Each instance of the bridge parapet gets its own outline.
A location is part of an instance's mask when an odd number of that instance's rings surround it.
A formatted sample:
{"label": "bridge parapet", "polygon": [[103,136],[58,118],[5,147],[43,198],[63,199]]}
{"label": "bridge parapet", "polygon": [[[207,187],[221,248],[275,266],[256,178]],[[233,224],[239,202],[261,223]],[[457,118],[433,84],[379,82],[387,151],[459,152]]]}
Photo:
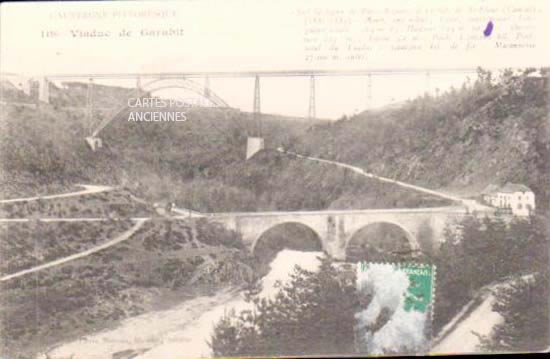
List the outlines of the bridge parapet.
{"label": "bridge parapet", "polygon": [[306,211],[290,212],[261,212],[239,213],[222,213],[209,215],[208,218],[240,233],[244,242],[252,252],[263,234],[278,225],[293,223],[309,227],[318,237],[321,241],[323,250],[337,259],[345,259],[346,251],[351,239],[360,231],[370,225],[384,223],[396,226],[401,229],[409,242],[410,248],[432,252],[444,239],[444,231],[447,226],[451,226],[465,216],[471,215],[462,207],[443,207],[445,208],[406,209]]}

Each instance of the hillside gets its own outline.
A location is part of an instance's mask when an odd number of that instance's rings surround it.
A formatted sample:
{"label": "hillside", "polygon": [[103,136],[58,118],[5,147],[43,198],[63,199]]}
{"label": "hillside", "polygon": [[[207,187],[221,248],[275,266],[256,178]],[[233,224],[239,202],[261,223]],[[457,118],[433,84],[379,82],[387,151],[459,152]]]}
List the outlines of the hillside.
{"label": "hillside", "polygon": [[0,203],[0,218],[62,218],[103,217],[118,218],[141,217],[149,216],[154,214],[154,210],[144,203],[137,202],[128,190],[123,189],[79,196],[60,198],[40,199],[32,201],[22,201],[10,203]]}
{"label": "hillside", "polygon": [[550,195],[550,160],[550,127],[547,79],[526,76],[532,71],[519,72],[505,71],[495,78],[490,72],[480,70],[476,81],[459,89],[453,89],[437,97],[425,96],[412,100],[397,108],[362,113],[356,116],[331,123],[317,125],[289,148],[297,152],[358,165],[380,175],[433,188],[444,188],[449,191],[467,195],[476,195],[490,183],[502,184],[508,181],[526,184],[536,192],[538,205],[547,208]]}
{"label": "hillside", "polygon": [[[116,325],[120,320],[142,313],[171,305],[199,295],[207,295],[228,286],[245,284],[253,278],[252,262],[236,234],[202,220],[186,221],[174,221],[158,218],[144,224],[129,240],[105,250],[66,264],[0,283],[0,317],[10,319],[0,321],[2,336],[0,343],[0,356],[15,358],[27,358],[55,344]],[[129,222],[113,222],[98,224],[85,223],[22,224],[18,223],[0,226],[0,240],[2,250],[11,253],[16,249],[17,257],[10,257],[10,262],[5,265],[10,271],[56,258],[92,246],[129,228]]]}
{"label": "hillside", "polygon": [[[91,122],[85,115],[86,85],[74,83],[52,88],[52,103],[33,108],[18,90],[9,90],[11,98],[21,103],[4,105],[0,114],[1,199],[70,191],[76,183],[115,185],[116,190],[78,197],[0,204],[1,218],[29,218],[30,222],[2,224],[0,230],[1,275],[10,274],[97,247],[122,234],[135,225],[128,217],[143,216],[151,218],[129,238],[94,254],[0,283],[0,307],[1,327],[0,356],[25,358],[54,345],[119,324],[121,320],[232,286],[243,287],[265,272],[268,259],[252,258],[236,233],[202,219],[176,220],[155,215],[149,203],[161,200],[175,201],[179,207],[205,212],[228,211],[299,210],[448,206],[450,202],[381,182],[329,164],[309,161],[275,151],[278,146],[302,154],[349,163],[388,178],[474,196],[489,183],[521,182],[536,190],[538,208],[547,209],[550,196],[550,127],[547,82],[508,71],[494,78],[493,74],[480,70],[477,81],[435,97],[428,96],[334,122],[291,121],[280,116],[264,116],[263,131],[267,148],[245,162],[246,137],[259,131],[250,114],[231,109],[189,108],[187,121],[179,123],[129,123],[129,110],[123,111],[100,133],[104,148],[92,152],[83,139],[133,90],[100,85],[96,89],[98,111]],[[549,223],[541,215],[532,218],[537,224],[513,220],[509,234],[501,220],[465,223],[462,242],[449,231],[435,261],[438,268],[438,289],[434,320],[435,332],[449,321],[478,288],[504,276],[547,268],[545,227]],[[36,217],[104,217],[104,223],[50,223],[38,221]],[[272,235],[279,247],[304,234],[289,228]],[[266,258],[280,248],[267,245]]]}
{"label": "hillside", "polygon": [[[369,208],[386,208],[448,205],[446,201],[419,193],[404,191],[395,186],[361,178],[346,170],[286,157],[271,150],[281,146],[288,147],[310,132],[313,126],[323,126],[327,121],[308,122],[291,120],[277,115],[262,115],[262,134],[266,142],[266,151],[259,153],[251,160],[245,161],[247,135],[257,135],[258,127],[250,114],[231,109],[201,108],[186,108],[186,122],[129,122],[130,109],[119,111],[112,121],[99,134],[104,147],[93,153],[83,139],[90,135],[105,114],[96,114],[92,125],[85,115],[84,104],[86,85],[74,83],[52,90],[52,103],[35,108],[9,104],[2,115],[2,125],[6,130],[1,142],[4,173],[3,184],[4,198],[16,197],[25,193],[44,193],[41,188],[60,190],[76,183],[92,183],[122,186],[150,201],[167,200],[175,201],[178,206],[207,212],[232,211]],[[112,103],[119,102],[132,90],[97,86],[95,93],[99,103],[105,102],[105,108],[115,108]],[[175,111],[176,109],[147,108],[131,111]]]}

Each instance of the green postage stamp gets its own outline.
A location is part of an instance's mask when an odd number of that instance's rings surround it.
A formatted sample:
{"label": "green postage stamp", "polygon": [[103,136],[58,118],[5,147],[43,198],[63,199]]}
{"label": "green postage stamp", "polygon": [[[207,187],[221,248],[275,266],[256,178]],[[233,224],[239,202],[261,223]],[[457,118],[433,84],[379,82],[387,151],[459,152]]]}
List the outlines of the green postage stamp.
{"label": "green postage stamp", "polygon": [[360,303],[360,309],[356,314],[355,337],[356,349],[359,353],[380,354],[419,354],[426,353],[429,348],[431,339],[431,323],[434,298],[436,268],[432,265],[420,264],[369,263],[363,262],[357,264],[357,286]]}

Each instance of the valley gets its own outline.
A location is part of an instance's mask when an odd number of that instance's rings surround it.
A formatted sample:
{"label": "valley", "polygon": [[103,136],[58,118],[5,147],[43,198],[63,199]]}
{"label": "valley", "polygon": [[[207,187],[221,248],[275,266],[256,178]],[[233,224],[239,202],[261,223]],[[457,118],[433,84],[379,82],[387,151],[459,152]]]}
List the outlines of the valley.
{"label": "valley", "polygon": [[[3,333],[0,354],[13,358],[105,357],[114,359],[146,358],[183,349],[193,339],[196,356],[208,355],[213,326],[230,307],[245,311],[251,306],[244,298],[262,282],[265,290],[275,292],[274,276],[285,282],[296,264],[309,266],[319,255],[342,265],[360,261],[420,261],[438,266],[433,332],[440,333],[488,284],[513,276],[544,272],[544,249],[548,244],[548,216],[550,136],[547,88],[522,76],[504,72],[497,81],[481,70],[475,83],[439,95],[420,97],[402,104],[333,121],[295,119],[262,113],[262,133],[266,146],[246,161],[247,138],[259,135],[255,115],[230,108],[199,107],[186,109],[186,122],[128,122],[131,108],[124,108],[125,99],[136,89],[99,85],[95,89],[96,109],[91,120],[85,112],[87,86],[76,82],[51,86],[51,101],[33,107],[31,97],[12,87],[3,92],[1,152],[0,249],[2,253],[0,307]],[[523,183],[536,193],[537,209],[528,219],[498,214],[495,208],[482,202],[481,194],[488,184]],[[84,139],[100,126],[102,147],[92,151]],[[158,105],[141,111],[174,111]],[[499,259],[513,255],[515,262],[505,263]],[[135,331],[149,322],[148,332]],[[281,253],[286,253],[287,263],[281,265]],[[484,314],[494,302],[484,302]],[[197,330],[202,334],[191,339],[190,333]]]}

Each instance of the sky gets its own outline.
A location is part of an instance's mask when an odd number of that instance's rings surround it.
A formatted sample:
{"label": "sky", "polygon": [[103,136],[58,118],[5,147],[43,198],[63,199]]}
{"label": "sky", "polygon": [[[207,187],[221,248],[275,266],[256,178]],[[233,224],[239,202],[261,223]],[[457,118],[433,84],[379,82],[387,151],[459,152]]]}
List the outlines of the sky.
{"label": "sky", "polygon": [[[337,119],[344,115],[349,116],[364,110],[402,102],[428,93],[435,95],[437,88],[441,92],[453,86],[459,88],[468,76],[474,80],[476,74],[431,74],[429,80],[424,72],[404,75],[383,75],[371,76],[370,97],[369,96],[369,81],[367,76],[344,77],[318,77],[315,81],[316,114],[318,118],[331,119]],[[308,77],[273,78],[269,77],[260,79],[261,112],[266,113],[279,114],[298,117],[304,117],[308,115],[310,88],[310,81]],[[254,78],[209,78],[210,89],[232,107],[245,111],[253,111],[254,85]],[[155,96],[193,101],[199,99],[194,93],[180,89],[166,89],[152,93]],[[96,80],[94,83],[127,87],[135,86],[135,81],[127,80]],[[196,83],[204,84],[204,80],[198,79],[193,79]]]}
{"label": "sky", "polygon": [[[316,111],[319,118],[334,118],[420,96],[426,92],[444,91],[451,86],[460,87],[468,75],[475,78],[475,67],[494,68],[530,65],[541,62],[548,49],[546,45],[531,49],[496,51],[495,38],[483,39],[483,30],[488,19],[495,19],[495,37],[505,25],[506,15],[498,15],[499,8],[511,13],[511,4],[543,6],[534,24],[548,28],[548,21],[541,20],[550,2],[533,0],[468,0],[444,3],[463,7],[482,4],[480,19],[474,17],[469,36],[477,42],[476,50],[455,50],[396,52],[379,44],[381,49],[369,52],[363,60],[308,60],[305,31],[313,18],[303,14],[359,9],[375,10],[389,14],[387,10],[434,8],[441,5],[441,1],[423,0],[414,1],[396,0],[369,2],[354,0],[331,1],[287,0],[198,0],[192,1],[16,3],[1,3],[0,8],[0,71],[35,76],[54,74],[225,71],[336,70],[378,71],[371,78],[371,98],[368,97],[368,81],[366,76],[317,77],[316,82]],[[309,96],[309,79],[305,77],[287,78],[261,78],[261,112],[300,116],[307,116]],[[246,111],[252,110],[254,85],[254,78],[211,78],[209,87],[231,106]],[[353,44],[370,43],[356,27],[345,33],[349,36]],[[377,26],[390,35],[394,15],[386,15]],[[100,83],[134,87],[136,81],[94,81]],[[189,97],[185,93],[167,90],[156,95],[174,97]],[[538,30],[532,42],[536,44],[548,42]],[[467,69],[470,73],[440,72],[440,70]],[[435,15],[421,15],[442,27]],[[431,31],[429,38],[438,34],[436,25]],[[426,70],[433,70],[428,81]],[[508,22],[509,29],[519,24]],[[395,74],[406,69],[407,74]]]}

